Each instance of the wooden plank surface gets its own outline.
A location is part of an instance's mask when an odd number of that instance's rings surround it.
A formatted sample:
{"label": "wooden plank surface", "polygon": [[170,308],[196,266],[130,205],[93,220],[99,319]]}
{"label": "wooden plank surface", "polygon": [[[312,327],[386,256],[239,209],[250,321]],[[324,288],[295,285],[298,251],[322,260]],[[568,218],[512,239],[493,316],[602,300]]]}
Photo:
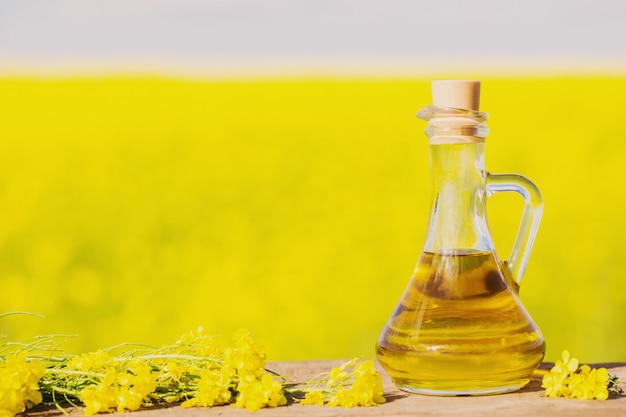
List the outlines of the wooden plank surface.
{"label": "wooden plank surface", "polygon": [[[130,416],[145,417],[190,417],[231,416],[239,417],[256,415],[261,416],[369,416],[459,416],[468,417],[487,416],[528,417],[626,417],[626,395],[603,401],[594,400],[588,401],[573,399],[553,399],[544,397],[544,391],[541,387],[540,377],[535,378],[524,388],[518,392],[498,395],[474,397],[439,397],[410,394],[398,390],[384,372],[382,374],[387,403],[376,407],[361,407],[349,409],[325,406],[304,406],[296,404],[270,409],[263,409],[254,413],[249,411],[228,406],[205,408],[184,409],[177,405],[149,408],[134,412]],[[336,361],[307,361],[305,362],[284,362],[267,364],[269,368],[287,377],[289,381],[304,381],[321,372],[328,371],[344,362]],[[626,380],[626,363],[594,364],[593,367],[605,366],[613,374],[617,374],[621,380]],[[57,409],[48,410],[36,409],[24,414],[25,417],[63,417]],[[82,416],[82,411],[75,409],[69,411],[72,417]],[[552,364],[543,364],[542,369],[549,369]]]}

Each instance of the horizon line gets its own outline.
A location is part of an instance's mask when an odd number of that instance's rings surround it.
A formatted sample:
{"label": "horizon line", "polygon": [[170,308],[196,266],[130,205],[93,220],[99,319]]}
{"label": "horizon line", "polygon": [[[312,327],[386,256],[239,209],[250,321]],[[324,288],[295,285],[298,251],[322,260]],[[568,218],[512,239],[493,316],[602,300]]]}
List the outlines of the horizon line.
{"label": "horizon line", "polygon": [[162,59],[65,59],[61,60],[39,59],[0,59],[0,77],[62,77],[121,76],[153,76],[197,78],[231,78],[240,79],[273,78],[415,78],[458,75],[486,77],[519,76],[626,76],[626,59],[611,58],[582,60],[578,58],[549,59],[544,57],[501,56],[497,59],[472,57],[467,59],[438,57],[426,59],[411,59],[392,57],[313,57],[309,56],[295,57],[229,57],[166,60]]}

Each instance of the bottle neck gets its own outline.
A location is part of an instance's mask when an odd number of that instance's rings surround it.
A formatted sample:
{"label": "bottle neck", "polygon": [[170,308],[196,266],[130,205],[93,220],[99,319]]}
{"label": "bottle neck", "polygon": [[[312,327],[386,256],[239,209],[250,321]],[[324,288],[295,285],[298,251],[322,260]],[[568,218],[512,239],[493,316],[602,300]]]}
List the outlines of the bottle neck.
{"label": "bottle neck", "polygon": [[432,183],[430,221],[424,251],[435,253],[446,252],[461,252],[492,251],[494,246],[489,232],[486,217],[486,173],[484,161],[485,142],[474,143],[434,144],[429,145]]}

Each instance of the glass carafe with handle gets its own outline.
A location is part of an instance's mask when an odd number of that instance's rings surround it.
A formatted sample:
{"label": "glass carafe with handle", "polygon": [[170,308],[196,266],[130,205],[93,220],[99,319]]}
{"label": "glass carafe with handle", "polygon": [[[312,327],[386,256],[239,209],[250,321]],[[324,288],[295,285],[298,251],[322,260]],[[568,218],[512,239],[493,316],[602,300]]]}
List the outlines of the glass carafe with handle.
{"label": "glass carafe with handle", "polygon": [[[539,223],[543,206],[540,192],[532,182],[519,174],[492,174],[486,171],[484,161],[487,114],[478,110],[480,81],[432,81],[433,105],[420,110],[417,117],[429,121],[426,131],[429,141],[432,187],[430,217],[424,246],[409,284],[379,337],[376,348],[379,362],[400,389],[416,393],[436,395],[480,395],[516,391],[529,382],[531,375],[543,359],[545,348],[543,336],[520,301],[518,290]],[[521,223],[510,256],[502,261],[495,252],[486,216],[486,199],[495,193],[512,191],[521,194],[525,203]]]}

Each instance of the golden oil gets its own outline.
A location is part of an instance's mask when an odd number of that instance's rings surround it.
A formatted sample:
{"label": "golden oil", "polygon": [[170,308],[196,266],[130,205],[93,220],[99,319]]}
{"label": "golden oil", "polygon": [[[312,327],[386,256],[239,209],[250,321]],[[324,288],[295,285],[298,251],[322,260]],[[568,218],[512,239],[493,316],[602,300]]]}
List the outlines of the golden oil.
{"label": "golden oil", "polygon": [[440,395],[478,395],[514,391],[524,386],[543,358],[545,349],[543,336],[520,302],[516,284],[504,273],[509,267],[500,263],[493,252],[467,252],[422,253],[411,281],[378,340],[377,347],[378,360],[400,389],[416,393]]}

